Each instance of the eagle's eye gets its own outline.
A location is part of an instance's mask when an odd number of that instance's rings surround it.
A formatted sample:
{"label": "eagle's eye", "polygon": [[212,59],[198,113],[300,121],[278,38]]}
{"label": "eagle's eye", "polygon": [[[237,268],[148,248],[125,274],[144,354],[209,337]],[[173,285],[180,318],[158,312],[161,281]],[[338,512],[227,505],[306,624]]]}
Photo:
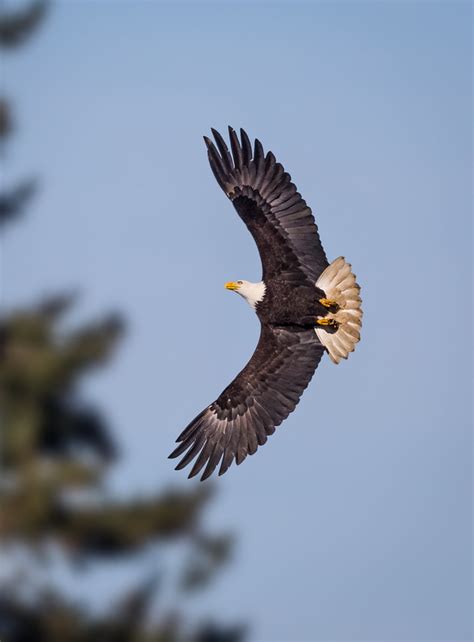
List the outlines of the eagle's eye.
{"label": "eagle's eye", "polygon": [[244,281],[240,280],[236,282],[239,284],[237,285],[241,285],[244,283],[242,282]]}

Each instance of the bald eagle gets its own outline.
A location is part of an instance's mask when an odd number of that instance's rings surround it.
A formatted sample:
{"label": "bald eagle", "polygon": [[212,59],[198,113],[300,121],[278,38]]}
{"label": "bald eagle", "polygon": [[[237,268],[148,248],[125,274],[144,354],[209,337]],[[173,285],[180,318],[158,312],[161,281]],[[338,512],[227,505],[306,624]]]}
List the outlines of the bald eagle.
{"label": "bald eagle", "polygon": [[346,358],[359,340],[362,315],[360,290],[350,266],[342,256],[329,264],[322,246],[312,212],[272,152],[265,153],[259,140],[255,140],[253,148],[245,131],[240,130],[240,136],[229,126],[230,151],[220,133],[212,129],[215,142],[204,136],[210,165],[219,185],[228,197],[255,240],[261,259],[263,271],[261,282],[253,283],[245,280],[229,281],[224,287],[241,295],[255,311],[261,323],[261,332],[257,347],[249,362],[225,390],[188,425],[178,438],[179,446],[170,454],[171,459],[184,454],[175,469],[182,469],[196,458],[188,477],[196,476],[205,466],[201,480],[207,479],[220,463],[219,476],[226,472],[234,459],[238,465],[267,441],[278,425],[294,410],[326,350],[334,364]]}

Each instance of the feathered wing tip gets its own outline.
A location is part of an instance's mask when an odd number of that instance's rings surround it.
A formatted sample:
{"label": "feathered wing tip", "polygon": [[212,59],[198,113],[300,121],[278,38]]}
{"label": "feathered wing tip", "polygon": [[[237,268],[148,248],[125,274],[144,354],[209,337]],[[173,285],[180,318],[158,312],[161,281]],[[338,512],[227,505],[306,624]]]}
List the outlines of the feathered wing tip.
{"label": "feathered wing tip", "polygon": [[[262,145],[256,138],[253,148],[246,131],[240,128],[240,141],[236,131],[229,125],[228,130],[231,147],[231,152],[222,136],[216,129],[210,128],[216,143],[206,136],[203,136],[208,152],[208,156],[211,168],[218,183],[230,199],[233,197],[235,188],[245,185],[254,186],[257,182],[257,173],[261,173],[263,178],[267,173],[269,178],[273,175],[274,168],[278,165],[271,151],[265,155]],[[265,161],[268,166],[265,173]]]}
{"label": "feathered wing tip", "polygon": [[220,463],[219,476],[225,473],[235,459],[236,464],[240,465],[248,455],[254,454],[260,445],[265,443],[268,435],[273,433],[275,429],[272,423],[266,430],[258,417],[251,411],[248,417],[238,416],[235,421],[219,420],[211,409],[212,405],[200,413],[186,428],[177,439],[178,445],[168,458],[172,459],[177,457],[182,456],[174,470],[180,470],[187,466],[194,458],[195,461],[187,478],[191,478],[197,475],[205,468],[199,480],[203,481],[211,476]]}
{"label": "feathered wing tip", "polygon": [[[267,279],[272,278],[288,267],[277,246],[295,255],[292,269],[296,272],[303,272],[313,283],[327,266],[328,262],[320,240],[316,224],[310,208],[299,192],[290,175],[276,159],[271,151],[265,152],[260,140],[255,139],[253,146],[245,130],[240,129],[240,135],[229,126],[229,147],[222,136],[215,129],[211,129],[215,142],[208,137],[204,137],[211,169],[220,187],[233,203],[239,215],[247,226],[257,244]],[[268,242],[270,238],[274,252],[268,252]],[[253,204],[249,212],[249,203]]]}
{"label": "feathered wing tip", "polygon": [[361,306],[360,287],[357,283],[350,264],[343,257],[339,257],[322,272],[315,285],[323,291],[327,298],[336,302],[340,308],[335,312],[330,312],[325,316],[334,319],[338,322],[338,329],[333,333],[321,327],[314,328],[320,341],[326,348],[332,361],[337,364],[342,359],[347,359],[349,353],[354,351],[356,343],[360,340],[360,331],[363,313]]}
{"label": "feathered wing tip", "polygon": [[225,390],[187,426],[177,439],[178,444],[169,457],[180,459],[175,469],[179,470],[193,462],[189,477],[193,477],[202,471],[201,480],[207,479],[220,464],[218,475],[224,474],[234,461],[238,465],[264,445],[268,438],[297,405],[313,374],[324,352],[324,348],[317,339],[312,329],[297,331],[281,328],[274,328],[263,325],[258,344],[249,362]]}

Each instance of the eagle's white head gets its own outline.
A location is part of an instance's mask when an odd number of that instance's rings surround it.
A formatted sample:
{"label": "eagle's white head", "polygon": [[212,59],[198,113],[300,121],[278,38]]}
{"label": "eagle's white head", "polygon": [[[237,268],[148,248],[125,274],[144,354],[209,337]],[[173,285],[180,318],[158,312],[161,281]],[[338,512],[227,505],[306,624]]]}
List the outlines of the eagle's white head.
{"label": "eagle's white head", "polygon": [[244,298],[253,309],[255,309],[257,303],[259,302],[264,298],[266,287],[264,282],[253,283],[245,280],[237,280],[239,281],[227,282],[225,285],[226,289],[236,292]]}

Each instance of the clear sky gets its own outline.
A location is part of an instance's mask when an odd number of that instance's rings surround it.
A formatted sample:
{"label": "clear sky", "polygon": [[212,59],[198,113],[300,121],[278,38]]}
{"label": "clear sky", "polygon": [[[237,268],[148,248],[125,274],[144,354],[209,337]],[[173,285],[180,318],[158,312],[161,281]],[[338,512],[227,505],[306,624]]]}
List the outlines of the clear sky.
{"label": "clear sky", "polygon": [[250,640],[471,640],[471,423],[470,419],[471,293],[471,10],[468,2],[256,3],[63,2],[56,6],[35,41],[6,61],[5,83],[17,109],[18,132],[10,147],[7,179],[38,173],[44,184],[25,220],[11,228],[3,243],[3,300],[8,306],[38,299],[39,294],[77,287],[83,290],[77,322],[113,308],[125,312],[130,332],[112,365],[89,379],[83,393],[106,411],[128,457],[112,475],[111,487],[122,493],[150,492],[167,484],[193,484],[166,459],[181,428],[222,390],[250,357],[259,334],[258,321],[243,300],[222,288],[226,279],[260,279],[259,259],[253,241],[211,175],[201,137],[211,127],[242,126],[277,155],[312,208],[329,258],[343,254],[352,262],[362,288],[365,312],[362,342],[348,361],[336,367],[325,357],[297,409],[261,450],[218,480],[218,496],[207,516],[215,528],[235,530],[238,540],[234,561],[213,587],[190,606],[198,614],[221,612],[223,621],[251,621]]}

